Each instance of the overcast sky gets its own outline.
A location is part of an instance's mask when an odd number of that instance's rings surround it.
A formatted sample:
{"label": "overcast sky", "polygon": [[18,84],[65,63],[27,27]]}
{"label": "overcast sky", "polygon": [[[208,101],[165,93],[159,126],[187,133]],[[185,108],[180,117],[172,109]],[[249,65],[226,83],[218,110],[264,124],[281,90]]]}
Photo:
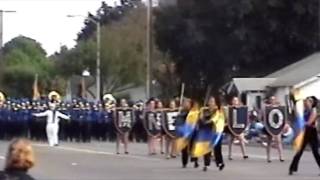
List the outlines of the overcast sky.
{"label": "overcast sky", "polygon": [[[49,55],[59,50],[61,45],[66,45],[70,48],[74,46],[77,34],[83,26],[84,18],[67,18],[67,14],[76,14],[86,16],[88,12],[95,13],[98,8],[100,7],[102,0],[0,0],[0,10],[14,10],[18,13],[8,13],[4,14],[4,31],[3,38],[5,43],[9,41],[16,36],[21,35],[32,38],[40,42]],[[119,2],[121,0],[103,0],[106,2],[110,5],[112,5]]]}

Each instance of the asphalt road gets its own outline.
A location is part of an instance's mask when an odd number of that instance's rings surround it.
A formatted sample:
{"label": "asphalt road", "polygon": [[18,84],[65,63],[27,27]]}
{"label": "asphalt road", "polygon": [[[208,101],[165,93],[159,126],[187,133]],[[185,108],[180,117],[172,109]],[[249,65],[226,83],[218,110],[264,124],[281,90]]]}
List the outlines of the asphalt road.
{"label": "asphalt road", "polygon": [[[299,172],[293,176],[288,176],[288,172],[289,162],[292,158],[293,152],[289,150],[285,150],[285,157],[286,161],[282,163],[278,160],[276,150],[273,150],[273,159],[272,163],[267,163],[265,157],[265,149],[261,147],[250,147],[247,149],[249,156],[249,160],[242,160],[239,147],[234,146],[234,161],[225,160],[226,164],[224,171],[219,172],[213,164],[207,172],[203,172],[201,165],[198,169],[194,169],[191,164],[185,169],[181,168],[180,158],[167,160],[163,155],[157,155],[151,157],[147,155],[147,144],[130,144],[130,155],[115,155],[115,144],[111,143],[105,143],[93,142],[89,144],[63,143],[58,147],[49,147],[44,143],[34,143],[37,162],[36,166],[30,171],[31,175],[38,179],[43,179],[48,180],[53,179],[70,180],[68,179],[81,180],[207,180],[211,179],[226,180],[287,180],[300,180],[304,179],[307,180],[320,179],[320,171],[313,158],[311,152],[306,152],[301,160]],[[0,141],[0,166],[3,166],[5,153],[9,142]],[[226,146],[223,151],[226,152]]]}

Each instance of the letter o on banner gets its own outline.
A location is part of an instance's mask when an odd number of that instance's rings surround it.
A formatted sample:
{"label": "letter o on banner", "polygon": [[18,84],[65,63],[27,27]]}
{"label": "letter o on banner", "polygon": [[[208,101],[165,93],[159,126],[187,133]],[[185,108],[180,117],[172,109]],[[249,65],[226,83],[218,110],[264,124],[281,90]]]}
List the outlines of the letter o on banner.
{"label": "letter o on banner", "polygon": [[265,114],[265,118],[266,116],[264,123],[265,123],[265,127],[268,133],[275,136],[281,134],[286,122],[286,107],[284,106],[278,106],[274,107],[266,107]]}
{"label": "letter o on banner", "polygon": [[[284,121],[284,117],[283,112],[282,112],[278,109],[274,109],[270,111],[268,115],[268,120],[271,127],[277,129],[281,127],[283,125]],[[276,115],[277,117],[277,118],[275,117]]]}

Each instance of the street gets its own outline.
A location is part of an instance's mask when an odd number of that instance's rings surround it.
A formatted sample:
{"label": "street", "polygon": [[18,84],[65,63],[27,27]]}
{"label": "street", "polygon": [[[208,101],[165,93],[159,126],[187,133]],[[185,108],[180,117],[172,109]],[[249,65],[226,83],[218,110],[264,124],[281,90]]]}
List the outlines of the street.
{"label": "street", "polygon": [[[237,179],[246,180],[266,180],[271,179],[275,180],[296,179],[319,179],[320,172],[315,163],[311,152],[307,151],[302,158],[300,165],[300,171],[293,176],[288,176],[288,170],[289,162],[293,155],[293,151],[285,150],[285,155],[286,161],[282,164],[277,158],[277,154],[275,149],[273,149],[273,163],[267,163],[265,159],[265,149],[257,147],[248,147],[249,160],[242,160],[240,153],[240,147],[234,146],[234,160],[230,161],[225,158],[226,164],[224,171],[220,172],[213,164],[206,173],[202,171],[202,162],[198,169],[194,169],[191,163],[187,169],[181,169],[180,158],[167,160],[161,155],[151,157],[147,155],[147,145],[138,143],[134,144],[130,144],[130,155],[117,155],[114,153],[115,149],[115,144],[111,143],[105,143],[93,142],[89,144],[63,143],[58,147],[52,148],[43,143],[34,143],[36,158],[36,165],[29,173],[37,179],[53,179],[104,180],[181,180],[201,180],[214,179],[233,180]],[[3,165],[5,153],[9,142],[0,142],[0,161]],[[226,146],[223,151],[226,152]]]}

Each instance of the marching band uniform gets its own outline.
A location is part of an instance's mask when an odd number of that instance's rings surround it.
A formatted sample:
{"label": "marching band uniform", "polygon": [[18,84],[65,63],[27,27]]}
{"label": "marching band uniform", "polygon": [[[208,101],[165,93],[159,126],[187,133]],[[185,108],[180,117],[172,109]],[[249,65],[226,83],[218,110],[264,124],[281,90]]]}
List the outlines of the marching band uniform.
{"label": "marching band uniform", "polygon": [[57,146],[58,144],[58,140],[59,124],[60,118],[69,120],[70,118],[70,117],[56,110],[55,104],[50,104],[50,110],[46,110],[45,112],[33,114],[34,116],[39,117],[47,117],[47,121],[46,130],[48,141],[50,146]]}
{"label": "marching band uniform", "polygon": [[1,100],[0,102],[0,139],[4,139],[5,135],[6,126],[5,123],[5,118],[4,114],[5,110],[5,106],[3,102]]}
{"label": "marching band uniform", "polygon": [[84,128],[83,130],[84,142],[91,142],[91,129],[93,122],[93,112],[92,112],[90,104],[87,103],[86,108],[84,112],[84,117],[85,115],[83,125],[84,125],[83,128]]}

